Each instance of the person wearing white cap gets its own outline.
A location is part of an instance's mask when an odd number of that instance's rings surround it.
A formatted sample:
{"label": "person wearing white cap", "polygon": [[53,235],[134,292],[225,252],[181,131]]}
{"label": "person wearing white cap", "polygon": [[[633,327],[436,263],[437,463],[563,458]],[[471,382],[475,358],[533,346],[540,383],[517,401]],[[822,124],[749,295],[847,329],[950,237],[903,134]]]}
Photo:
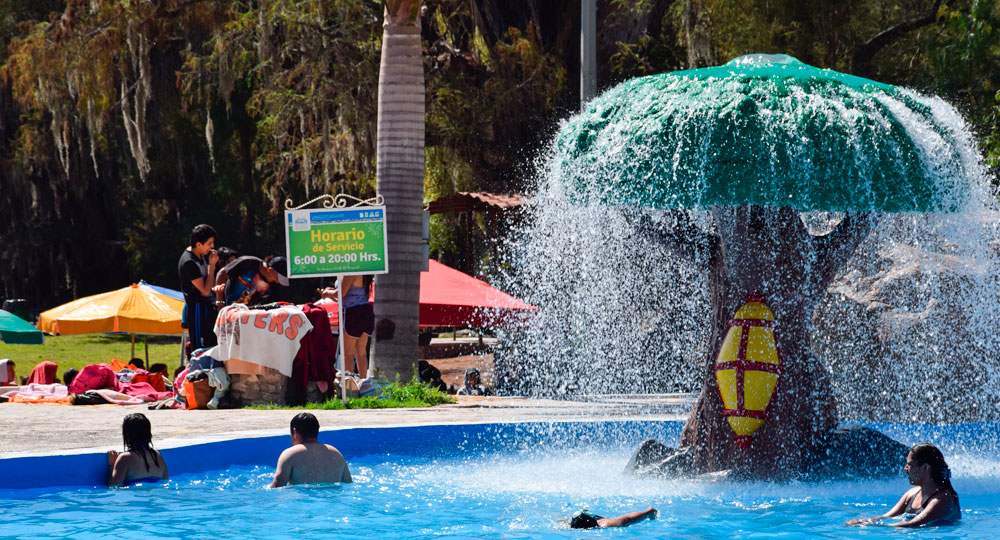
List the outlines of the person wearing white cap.
{"label": "person wearing white cap", "polygon": [[13,361],[9,359],[2,359],[0,362],[0,386],[17,386],[18,384],[17,378],[15,372],[15,365]]}

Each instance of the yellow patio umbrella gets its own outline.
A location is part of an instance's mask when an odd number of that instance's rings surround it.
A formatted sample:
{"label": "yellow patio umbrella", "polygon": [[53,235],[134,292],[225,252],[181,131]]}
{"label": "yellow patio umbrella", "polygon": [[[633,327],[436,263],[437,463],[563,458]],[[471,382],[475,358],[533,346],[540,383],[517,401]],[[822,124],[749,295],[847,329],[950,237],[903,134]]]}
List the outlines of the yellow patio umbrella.
{"label": "yellow patio umbrella", "polygon": [[157,292],[148,286],[133,284],[128,287],[75,300],[41,313],[38,324],[40,330],[56,335],[123,332],[131,332],[134,358],[134,334],[182,334],[181,321],[184,301]]}

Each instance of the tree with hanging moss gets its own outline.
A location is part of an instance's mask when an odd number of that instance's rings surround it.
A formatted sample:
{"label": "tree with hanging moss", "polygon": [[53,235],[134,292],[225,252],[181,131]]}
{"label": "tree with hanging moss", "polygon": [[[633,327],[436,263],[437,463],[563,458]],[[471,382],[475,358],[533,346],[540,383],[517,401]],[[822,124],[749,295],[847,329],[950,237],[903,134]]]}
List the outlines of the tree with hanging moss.
{"label": "tree with hanging moss", "polygon": [[318,195],[342,192],[358,196],[370,195],[373,166],[377,63],[379,48],[379,7],[373,2],[302,0],[265,0],[250,3],[228,2],[227,19],[216,27],[200,49],[183,51],[184,65],[178,73],[178,83],[187,107],[206,108],[205,144],[211,154],[216,143],[213,109],[230,115],[235,105],[242,107],[253,122],[253,135],[245,152],[251,153],[253,170],[247,174],[254,181],[243,188],[262,190],[272,203],[271,213],[282,210],[285,199],[303,202]]}
{"label": "tree with hanging moss", "polygon": [[[299,202],[321,192],[341,191],[369,197],[375,190],[378,65],[382,42],[383,3],[299,0],[34,1],[0,0],[0,117],[0,221],[12,224],[0,233],[0,291],[4,296],[29,298],[34,306],[113,288],[137,278],[172,285],[176,255],[193,224],[215,220],[222,239],[249,253],[280,252],[283,239],[274,224],[286,198]],[[603,89],[632,77],[693,67],[692,58],[729,58],[753,51],[788,52],[818,65],[854,72],[853,59],[869,42],[869,77],[941,95],[966,110],[987,150],[999,156],[993,99],[998,89],[996,3],[970,0],[903,2],[883,0],[861,4],[716,0],[601,0],[598,42],[599,83]],[[425,74],[425,199],[462,191],[520,192],[530,187],[534,158],[558,129],[559,121],[578,110],[579,5],[569,0],[512,2],[445,0],[426,4],[419,14]],[[454,216],[435,216],[432,237],[435,256],[454,263],[471,257],[475,267],[486,251],[462,254],[463,242],[450,242],[458,226]],[[477,222],[472,234],[483,239],[486,233]]]}
{"label": "tree with hanging moss", "polygon": [[0,79],[4,93],[10,92],[18,120],[5,126],[4,146],[11,149],[10,161],[4,161],[5,197],[12,225],[10,242],[4,242],[5,259],[20,268],[32,268],[26,276],[23,270],[5,272],[4,289],[38,302],[96,291],[128,279],[130,262],[123,247],[130,232],[155,232],[175,210],[171,202],[177,185],[178,153],[191,157],[183,166],[197,171],[197,149],[182,149],[187,138],[173,136],[171,131],[185,129],[171,106],[176,97],[171,70],[163,71],[164,62],[178,46],[198,33],[209,9],[201,2],[86,2],[73,0],[48,6],[62,10],[19,24],[20,34],[10,41]]}

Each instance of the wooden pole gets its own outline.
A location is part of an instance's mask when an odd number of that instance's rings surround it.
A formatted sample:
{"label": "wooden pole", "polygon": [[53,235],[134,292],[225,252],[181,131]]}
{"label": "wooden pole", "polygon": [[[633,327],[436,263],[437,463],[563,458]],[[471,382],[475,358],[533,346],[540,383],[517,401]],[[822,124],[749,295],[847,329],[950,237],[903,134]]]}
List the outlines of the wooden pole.
{"label": "wooden pole", "polygon": [[472,267],[471,240],[473,217],[471,206],[466,211],[465,245],[466,263],[465,270],[467,274],[472,275]]}
{"label": "wooden pole", "polygon": [[182,366],[186,365],[187,361],[185,357],[185,346],[187,331],[183,330],[181,334],[180,347],[180,365]]}

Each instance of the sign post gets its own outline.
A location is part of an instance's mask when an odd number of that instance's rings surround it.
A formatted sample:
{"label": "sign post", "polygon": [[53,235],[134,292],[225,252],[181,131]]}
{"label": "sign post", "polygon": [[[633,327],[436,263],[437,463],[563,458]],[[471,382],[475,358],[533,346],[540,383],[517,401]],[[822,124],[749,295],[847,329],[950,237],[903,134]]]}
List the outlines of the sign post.
{"label": "sign post", "polygon": [[289,278],[296,278],[387,273],[387,240],[385,234],[385,206],[372,206],[359,208],[286,210],[286,253],[289,264]]}
{"label": "sign post", "polygon": [[[354,199],[358,203],[348,208],[347,202],[351,197],[342,194],[335,197],[324,195],[295,208],[291,201],[286,201],[285,222],[286,258],[288,262],[288,278],[305,278],[334,276],[338,278],[338,315],[339,320],[338,343],[342,369],[341,374],[342,399],[346,402],[346,385],[347,359],[344,353],[344,312],[342,294],[339,278],[352,275],[383,274],[388,272],[387,241],[385,230],[385,208],[381,196],[365,201]],[[319,200],[323,200],[323,208],[302,208]]]}

